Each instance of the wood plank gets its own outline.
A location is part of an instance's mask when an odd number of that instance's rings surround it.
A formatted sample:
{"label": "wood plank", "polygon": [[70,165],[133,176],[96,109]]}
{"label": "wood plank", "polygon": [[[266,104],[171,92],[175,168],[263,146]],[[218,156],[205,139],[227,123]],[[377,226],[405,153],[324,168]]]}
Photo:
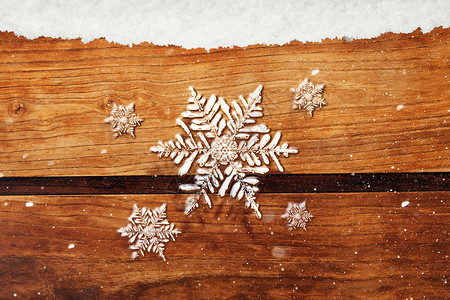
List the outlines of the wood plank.
{"label": "wood plank", "polygon": [[[450,133],[447,120],[450,91],[449,77],[450,29],[438,28],[429,33],[387,34],[374,39],[349,42],[341,40],[326,40],[321,43],[292,43],[282,46],[257,46],[206,51],[202,49],[188,50],[172,46],[160,47],[144,44],[131,47],[110,44],[101,39],[84,45],[81,41],[43,38],[28,40],[9,33],[0,33],[0,172],[3,176],[134,175],[174,175],[178,171],[170,160],[160,159],[154,154],[149,155],[149,148],[161,140],[172,139],[179,130],[174,121],[187,106],[188,86],[193,86],[204,95],[217,94],[230,102],[241,94],[246,96],[260,84],[264,84],[263,101],[265,116],[261,120],[274,132],[282,130],[284,140],[301,151],[282,161],[287,173],[444,172],[450,169],[448,146]],[[290,90],[306,77],[326,85],[324,95],[329,105],[309,118],[305,112],[291,109],[292,94]],[[108,124],[103,123],[113,102],[127,104],[134,101],[138,114],[146,120],[136,132],[136,140],[127,135],[114,139]],[[311,77],[311,70],[321,70],[317,75]],[[397,105],[404,105],[403,109],[397,111]]]}
{"label": "wood plank", "polygon": [[[293,297],[381,299],[403,298],[445,298],[448,294],[448,246],[449,192],[415,192],[411,193],[269,194],[258,195],[263,219],[259,220],[241,204],[227,198],[213,198],[213,209],[199,209],[187,218],[183,215],[185,197],[178,195],[39,196],[0,196],[0,278],[2,282],[0,298],[13,298],[14,293],[19,298],[75,298],[79,299],[119,297],[123,298],[178,297],[190,299],[207,298],[214,294],[220,298],[253,298]],[[126,225],[133,203],[152,208],[164,202],[168,203],[168,219],[184,232],[166,246],[167,264],[153,254],[131,261],[127,241],[119,236],[115,229]],[[305,201],[314,218],[308,225],[308,231],[288,231],[280,216],[289,201]],[[410,201],[408,206],[401,208],[401,202]],[[26,207],[26,202],[33,202],[34,206]],[[76,247],[68,249],[70,242]]]}
{"label": "wood plank", "polygon": [[[259,176],[260,184],[259,183],[260,193],[331,193],[354,192],[374,192],[437,191],[450,191],[450,172],[446,173],[399,173],[363,174],[278,174]],[[110,176],[106,177],[84,176],[72,177],[8,177],[0,178],[0,194],[7,195],[69,195],[92,194],[172,194],[187,193],[179,189],[180,184],[194,183],[194,176],[187,176],[183,178],[176,176]]]}

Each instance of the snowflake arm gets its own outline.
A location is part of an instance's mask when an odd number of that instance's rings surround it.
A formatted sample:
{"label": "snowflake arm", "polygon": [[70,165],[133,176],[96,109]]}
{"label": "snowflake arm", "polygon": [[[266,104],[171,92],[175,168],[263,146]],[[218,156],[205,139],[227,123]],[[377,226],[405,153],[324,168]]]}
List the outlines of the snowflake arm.
{"label": "snowflake arm", "polygon": [[291,154],[299,153],[296,148],[289,147],[288,143],[284,143],[280,147],[279,142],[281,138],[281,133],[277,132],[271,140],[270,134],[263,135],[260,141],[259,139],[259,135],[255,134],[250,139],[246,145],[244,141],[241,144],[240,151],[241,159],[249,164],[249,166],[259,166],[263,164],[269,165],[271,159],[276,165],[279,171],[283,172],[284,170],[278,158],[280,156],[288,157],[290,153]]}
{"label": "snowflake arm", "polygon": [[128,225],[117,230],[123,238],[126,236],[129,240],[129,244],[137,242],[129,247],[133,250],[131,257],[133,260],[140,255],[145,256],[145,251],[157,253],[165,262],[166,260],[164,253],[165,243],[169,242],[170,238],[175,241],[175,235],[182,233],[178,229],[174,228],[174,224],[170,224],[166,219],[166,203],[150,211],[147,207],[139,208],[134,204],[132,213],[128,219],[129,223]]}
{"label": "snowflake arm", "polygon": [[246,100],[242,95],[239,96],[242,106],[236,101],[232,101],[233,108],[230,113],[230,107],[222,100],[222,108],[226,114],[229,120],[227,123],[229,129],[237,139],[247,139],[250,137],[250,133],[267,133],[270,131],[265,124],[253,125],[247,125],[256,123],[255,118],[263,116],[262,109],[259,105],[262,99],[262,91],[263,87],[261,84],[250,94]]}

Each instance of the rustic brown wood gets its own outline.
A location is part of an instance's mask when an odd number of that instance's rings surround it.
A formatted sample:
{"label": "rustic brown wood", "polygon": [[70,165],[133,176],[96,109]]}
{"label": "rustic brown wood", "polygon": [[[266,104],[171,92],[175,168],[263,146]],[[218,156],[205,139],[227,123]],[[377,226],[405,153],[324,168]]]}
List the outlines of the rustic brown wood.
{"label": "rustic brown wood", "polygon": [[[263,104],[265,116],[258,121],[266,123],[273,132],[282,130],[283,139],[300,150],[298,154],[282,161],[287,173],[443,172],[450,170],[448,149],[450,132],[447,121],[450,92],[449,78],[450,29],[438,28],[429,33],[387,34],[375,39],[348,42],[341,40],[327,40],[321,43],[293,43],[282,46],[253,46],[246,48],[218,49],[207,52],[202,49],[187,50],[173,46],[159,47],[146,44],[129,47],[98,40],[84,45],[81,41],[41,38],[31,41],[10,33],[0,33],[0,173],[5,176],[132,175],[174,175],[178,170],[169,159],[160,159],[154,154],[148,155],[149,147],[161,140],[171,139],[179,130],[174,121],[186,107],[189,85],[205,95],[217,94],[229,101],[253,91],[259,83],[264,85]],[[112,102],[126,104],[135,102],[137,111],[145,120],[136,131],[137,139],[125,135],[114,140],[108,124],[102,123]],[[309,118],[305,112],[291,109],[291,90],[305,77],[326,85],[324,95],[329,105]],[[317,75],[311,77],[311,70],[321,70]],[[397,105],[404,105],[403,110],[397,110]]]}
{"label": "rustic brown wood", "polygon": [[[430,191],[450,191],[450,173],[395,173],[373,174],[294,174],[280,174],[260,176],[260,193],[306,193],[379,192]],[[179,184],[195,182],[193,176],[180,177],[176,176],[111,176],[105,177],[79,176],[77,177],[10,177],[0,178],[0,194],[7,195],[64,195],[97,194],[166,194],[188,193],[179,190]]]}
{"label": "rustic brown wood", "polygon": [[[450,211],[448,206],[449,192],[410,193],[260,194],[259,199],[264,218],[260,221],[240,203],[228,198],[213,198],[213,209],[200,208],[187,218],[183,215],[185,195],[37,196],[0,196],[0,276],[2,283],[0,298],[37,298],[78,299],[119,297],[124,298],[154,298],[158,296],[194,299],[215,297],[236,299],[304,297],[376,299],[443,298],[448,295],[448,223]],[[116,232],[117,228],[126,225],[133,203],[153,208],[164,202],[168,203],[168,220],[175,223],[183,233],[173,242],[168,243],[165,251],[168,264],[153,254],[131,261],[127,241]],[[307,208],[315,216],[308,225],[308,231],[288,231],[280,216],[289,201],[307,201]],[[402,209],[401,203],[406,200],[411,203]],[[25,202],[34,202],[33,207],[26,207]],[[76,246],[72,249],[67,249],[70,243]]]}

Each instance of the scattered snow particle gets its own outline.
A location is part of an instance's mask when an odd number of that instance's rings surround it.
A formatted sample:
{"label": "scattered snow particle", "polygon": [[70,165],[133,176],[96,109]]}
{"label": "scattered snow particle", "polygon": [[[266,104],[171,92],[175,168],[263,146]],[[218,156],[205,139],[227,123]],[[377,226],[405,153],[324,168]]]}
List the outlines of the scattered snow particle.
{"label": "scattered snow particle", "polygon": [[316,69],[317,70],[313,70],[311,73],[312,76],[314,76],[320,72],[320,70]]}
{"label": "scattered snow particle", "polygon": [[3,173],[0,173],[0,178],[4,176]]}
{"label": "scattered snow particle", "polygon": [[355,250],[355,254],[358,254],[357,250],[356,252]]}
{"label": "scattered snow particle", "polygon": [[278,258],[283,258],[285,256],[286,252],[285,248],[280,246],[275,246],[272,251],[272,254],[275,258],[280,259]]}
{"label": "scattered snow particle", "polygon": [[4,205],[7,206],[8,204],[9,203],[5,202]]}
{"label": "scattered snow particle", "polygon": [[13,120],[11,119],[7,119],[6,121],[5,119],[5,124],[9,124],[13,123]]}
{"label": "scattered snow particle", "polygon": [[68,247],[68,249],[71,249],[75,247],[75,245],[73,244],[69,244]]}
{"label": "scattered snow particle", "polygon": [[21,157],[24,159],[28,157],[28,154],[25,154]]}
{"label": "scattered snow particle", "polygon": [[31,207],[35,204],[32,202],[28,202],[24,205],[26,205],[26,207]]}
{"label": "scattered snow particle", "polygon": [[17,297],[17,294],[15,293],[12,295],[15,297]]}
{"label": "scattered snow particle", "polygon": [[41,186],[40,189],[43,190],[46,188],[43,186]]}
{"label": "scattered snow particle", "polygon": [[404,201],[401,203],[401,207],[405,207],[409,205],[411,203],[408,201]]}
{"label": "scattered snow particle", "polygon": [[402,104],[398,105],[397,106],[397,111],[398,111],[402,110],[405,106]]}
{"label": "scattered snow particle", "polygon": [[51,161],[49,163],[48,161],[48,166],[51,166],[55,164],[53,163],[55,162]]}
{"label": "scattered snow particle", "polygon": [[269,213],[265,213],[263,216],[263,221],[267,223],[273,222],[274,218],[275,220],[275,215],[273,213],[267,212]]}
{"label": "scattered snow particle", "polygon": [[105,150],[104,148],[103,151],[102,149],[100,153],[102,154],[106,154],[107,152],[106,148]]}

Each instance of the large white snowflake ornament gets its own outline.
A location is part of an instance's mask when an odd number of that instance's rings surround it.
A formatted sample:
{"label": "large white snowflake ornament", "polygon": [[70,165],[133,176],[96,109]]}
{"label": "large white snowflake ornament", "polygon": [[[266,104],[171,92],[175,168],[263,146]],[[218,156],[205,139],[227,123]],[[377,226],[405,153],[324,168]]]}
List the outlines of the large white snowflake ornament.
{"label": "large white snowflake ornament", "polygon": [[279,171],[283,172],[283,168],[280,163],[278,157],[282,155],[286,157],[290,154],[299,152],[294,148],[289,148],[287,143],[279,145],[281,133],[277,132],[272,138],[265,124],[255,125],[255,118],[263,116],[262,109],[259,105],[262,99],[262,86],[258,86],[254,92],[249,94],[247,99],[239,95],[240,103],[233,101],[231,107],[222,99],[212,95],[208,100],[191,88],[191,96],[186,111],[182,113],[182,117],[190,119],[189,126],[180,118],[175,121],[185,132],[185,136],[177,134],[174,139],[166,142],[159,142],[159,146],[151,147],[151,151],[159,153],[160,157],[170,157],[177,164],[183,163],[179,169],[179,176],[187,174],[193,164],[197,165],[195,180],[194,184],[180,184],[180,190],[195,192],[186,199],[185,215],[189,215],[198,206],[198,202],[202,196],[209,207],[213,206],[208,194],[217,192],[222,198],[229,189],[231,196],[240,200],[245,196],[246,202],[246,207],[253,209],[257,217],[261,217],[255,194],[258,190],[258,178],[247,174],[266,174],[269,170],[268,166],[271,159],[277,166]]}
{"label": "large white snowflake ornament", "polygon": [[152,210],[147,209],[146,207],[138,208],[136,204],[133,207],[133,211],[128,219],[129,223],[128,225],[117,230],[123,238],[125,236],[129,239],[129,243],[137,242],[129,247],[133,251],[131,257],[133,260],[139,256],[140,253],[144,257],[145,251],[157,253],[165,262],[166,260],[164,252],[165,243],[169,242],[170,238],[175,241],[175,235],[182,233],[175,228],[173,223],[170,224],[166,219],[166,203]]}
{"label": "large white snowflake ornament", "polygon": [[286,211],[281,217],[287,220],[289,229],[292,230],[298,227],[303,228],[306,232],[306,223],[312,219],[313,215],[306,210],[306,201],[301,202],[303,203],[297,203],[289,202]]}
{"label": "large white snowflake ornament", "polygon": [[327,104],[321,94],[323,90],[324,86],[323,84],[319,84],[315,85],[306,78],[301,82],[297,88],[292,88],[291,90],[294,94],[293,107],[294,109],[298,108],[307,110],[310,116],[313,117],[313,113],[316,108],[321,108]]}
{"label": "large white snowflake ornament", "polygon": [[136,126],[140,126],[140,123],[144,121],[144,120],[134,113],[134,102],[126,106],[121,105],[117,105],[113,102],[113,107],[108,118],[104,119],[105,123],[110,123],[114,133],[113,137],[117,137],[125,133],[130,134],[134,139],[135,137],[134,131]]}

